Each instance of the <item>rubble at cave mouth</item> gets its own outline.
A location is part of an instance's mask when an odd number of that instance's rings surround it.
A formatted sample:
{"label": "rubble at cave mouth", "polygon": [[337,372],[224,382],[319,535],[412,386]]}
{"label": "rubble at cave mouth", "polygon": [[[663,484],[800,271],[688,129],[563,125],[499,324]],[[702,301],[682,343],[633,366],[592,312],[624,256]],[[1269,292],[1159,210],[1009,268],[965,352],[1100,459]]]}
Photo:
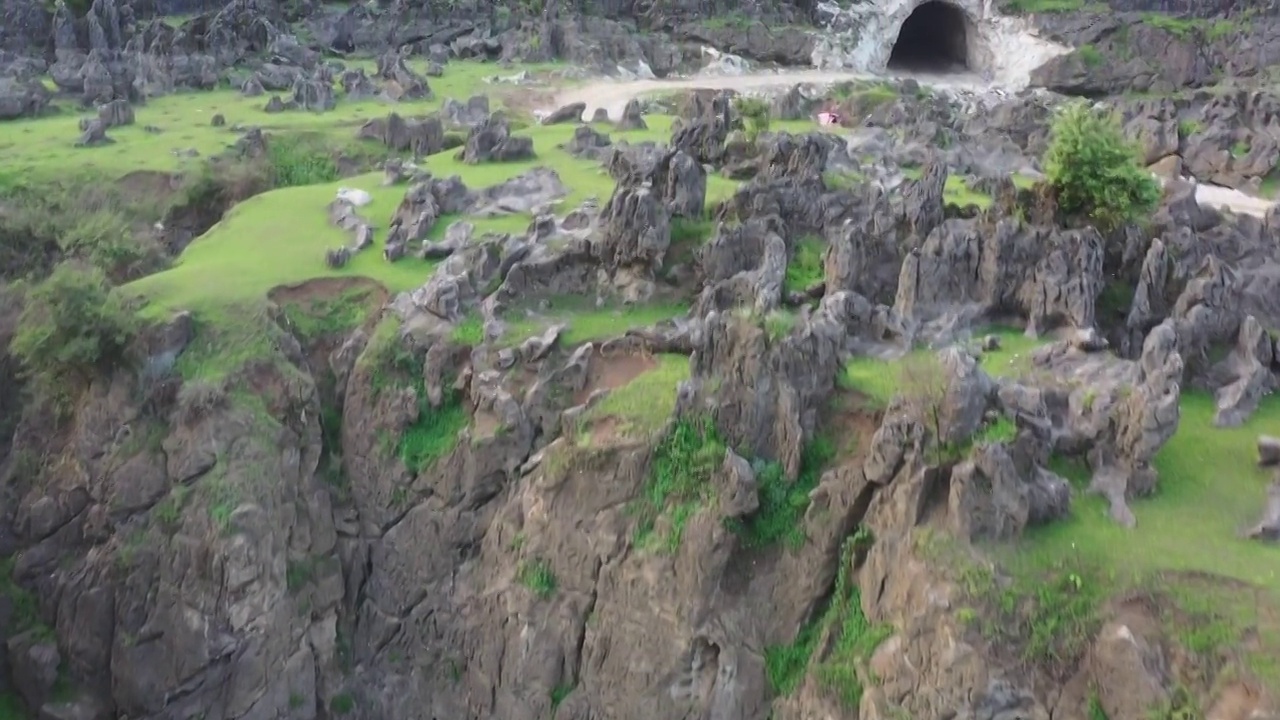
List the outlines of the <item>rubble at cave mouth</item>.
{"label": "rubble at cave mouth", "polygon": [[890,70],[943,73],[961,72],[972,69],[973,49],[969,38],[974,28],[962,9],[942,0],[930,0],[917,7],[903,23],[891,51],[887,66]]}

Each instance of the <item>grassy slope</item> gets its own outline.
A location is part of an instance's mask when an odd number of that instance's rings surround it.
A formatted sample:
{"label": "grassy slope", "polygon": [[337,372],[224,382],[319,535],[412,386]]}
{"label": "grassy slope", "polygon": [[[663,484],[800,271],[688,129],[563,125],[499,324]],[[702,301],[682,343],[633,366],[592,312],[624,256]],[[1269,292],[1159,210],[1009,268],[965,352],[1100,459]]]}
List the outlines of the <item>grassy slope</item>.
{"label": "grassy slope", "polygon": [[[380,174],[371,174],[324,185],[282,189],[263,194],[237,206],[218,225],[189,246],[172,269],[130,284],[130,289],[144,295],[165,309],[198,309],[210,303],[260,299],[273,287],[325,276],[368,276],[395,292],[419,286],[429,276],[431,264],[410,258],[391,265],[382,259],[378,245],[356,256],[346,268],[334,272],[323,265],[324,250],[349,242],[344,233],[328,225],[326,207],[340,186],[368,189],[375,200],[360,211],[378,227],[377,241],[381,241],[387,224],[406,188],[382,188]],[[534,137],[536,161],[469,166],[456,161],[450,152],[429,157],[423,164],[439,176],[459,175],[469,187],[479,188],[497,184],[539,165],[553,167],[572,192],[561,207],[567,210],[592,195],[605,200],[613,190],[613,181],[596,162],[573,158],[556,146],[572,137],[573,125],[537,126],[521,132]],[[499,218],[474,220],[478,231],[517,232],[525,230],[532,218],[526,214]],[[663,138],[669,133],[670,118],[652,117],[647,131],[612,134],[616,138],[635,142]],[[731,195],[735,184],[717,176],[709,181],[709,204]],[[439,222],[432,234],[441,236],[451,219]]]}
{"label": "grassy slope", "polygon": [[[251,99],[230,88],[165,96],[135,108],[136,124],[107,131],[114,144],[93,148],[75,148],[74,143],[79,136],[78,120],[91,114],[62,100],[60,115],[5,123],[0,139],[0,173],[39,178],[97,171],[117,176],[138,170],[175,171],[193,167],[234,143],[240,134],[230,129],[232,125],[258,126],[267,131],[317,132],[347,142],[364,120],[394,111],[408,117],[437,111],[446,97],[464,101],[473,94],[490,94],[508,86],[486,84],[484,79],[517,72],[482,63],[458,62],[449,64],[443,78],[427,78],[435,96],[432,100],[391,103],[378,99],[347,101],[339,95],[336,109],[325,113],[294,111],[272,114],[262,111],[271,93]],[[173,153],[191,148],[200,152],[201,158],[180,158]],[[213,115],[224,114],[227,125],[221,128],[211,127]],[[552,73],[554,66],[522,66],[533,72]],[[348,66],[362,66],[371,71],[370,62],[350,62]],[[146,125],[162,129],[158,135],[146,131]],[[423,70],[424,61],[418,61],[414,69]]]}
{"label": "grassy slope", "polygon": [[[1052,567],[1063,558],[1075,556],[1098,564],[1115,575],[1119,587],[1147,585],[1157,578],[1190,606],[1218,613],[1228,635],[1247,627],[1259,626],[1262,647],[1251,656],[1251,667],[1269,682],[1280,688],[1280,613],[1264,614],[1265,606],[1280,607],[1280,548],[1240,538],[1240,531],[1258,520],[1268,475],[1255,465],[1257,434],[1280,435],[1280,397],[1268,397],[1248,423],[1238,428],[1213,428],[1214,400],[1206,393],[1183,393],[1181,421],[1177,432],[1154,461],[1161,477],[1156,496],[1131,502],[1137,521],[1137,528],[1125,529],[1110,519],[1103,498],[1082,492],[1089,479],[1086,468],[1060,462],[1055,468],[1071,479],[1077,491],[1069,517],[1029,531],[1018,545],[995,549],[1015,567],[1030,571]],[[846,370],[845,382],[881,405],[891,399],[899,379],[894,363],[864,358],[853,361]],[[1003,350],[984,356],[983,367],[991,374],[1009,376],[1026,367],[1027,354],[1040,343],[1011,330],[997,330],[1003,341]],[[1169,572],[1210,574],[1246,583],[1262,590],[1259,598],[1233,590],[1229,584],[1188,582],[1186,577],[1167,576]]]}

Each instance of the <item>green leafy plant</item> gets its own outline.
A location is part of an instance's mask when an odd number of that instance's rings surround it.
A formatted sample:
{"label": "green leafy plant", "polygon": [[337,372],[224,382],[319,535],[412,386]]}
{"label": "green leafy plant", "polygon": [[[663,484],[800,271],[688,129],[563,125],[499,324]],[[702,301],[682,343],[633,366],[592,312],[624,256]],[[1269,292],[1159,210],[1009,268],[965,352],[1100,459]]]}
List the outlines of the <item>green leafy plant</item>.
{"label": "green leafy plant", "polygon": [[1052,126],[1050,145],[1043,160],[1046,174],[1056,193],[1060,209],[1067,213],[1087,216],[1105,229],[1133,220],[1155,208],[1160,198],[1159,184],[1141,165],[1137,147],[1124,137],[1118,120],[1113,114],[1095,109],[1078,100],[1061,109]]}
{"label": "green leafy plant", "polygon": [[770,109],[768,103],[759,98],[745,97],[739,97],[734,102],[734,106],[739,115],[743,118],[748,139],[754,143],[761,133],[768,131],[770,124]]}
{"label": "green leafy plant", "polygon": [[518,575],[520,582],[530,589],[538,597],[545,600],[553,595],[557,587],[557,580],[549,563],[541,559],[535,559],[521,564]]}
{"label": "green leafy plant", "polygon": [[10,349],[21,362],[31,378],[45,389],[56,392],[64,390],[62,383],[71,380],[87,380],[95,369],[122,360],[125,349],[139,326],[136,316],[111,289],[101,270],[63,264],[28,293]]}

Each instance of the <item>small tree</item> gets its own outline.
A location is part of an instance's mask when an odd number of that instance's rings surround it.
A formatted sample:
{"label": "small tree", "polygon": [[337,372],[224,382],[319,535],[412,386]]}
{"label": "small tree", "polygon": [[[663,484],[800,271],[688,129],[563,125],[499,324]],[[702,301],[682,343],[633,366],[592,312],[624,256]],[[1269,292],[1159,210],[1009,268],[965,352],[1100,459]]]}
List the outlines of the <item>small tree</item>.
{"label": "small tree", "polygon": [[763,99],[748,97],[740,97],[735,100],[735,109],[743,117],[748,138],[753,143],[757,140],[760,134],[767,131],[770,126],[770,107]]}
{"label": "small tree", "polygon": [[47,279],[36,285],[29,292],[9,349],[22,363],[30,378],[47,390],[61,390],[60,385],[68,380],[85,379],[96,366],[119,359],[137,327],[136,317],[112,290],[100,269],[61,264]]}
{"label": "small tree", "polygon": [[1078,100],[1061,109],[1052,126],[1050,145],[1044,158],[1045,173],[1056,191],[1059,208],[1068,213],[1086,215],[1106,229],[1131,220],[1154,209],[1161,196],[1159,184],[1142,166],[1137,146],[1125,139],[1118,120],[1112,113],[1097,110]]}
{"label": "small tree", "polygon": [[901,399],[922,422],[938,446],[944,445],[947,440],[943,433],[944,416],[950,379],[939,358],[934,353],[914,353],[902,359],[900,364],[898,393]]}

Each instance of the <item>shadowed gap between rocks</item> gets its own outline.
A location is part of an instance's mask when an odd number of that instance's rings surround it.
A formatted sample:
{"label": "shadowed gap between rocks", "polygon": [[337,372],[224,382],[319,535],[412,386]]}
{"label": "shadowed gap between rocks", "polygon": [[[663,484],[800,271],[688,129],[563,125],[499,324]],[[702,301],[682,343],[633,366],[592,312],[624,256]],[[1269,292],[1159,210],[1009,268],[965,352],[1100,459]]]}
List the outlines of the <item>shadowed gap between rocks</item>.
{"label": "shadowed gap between rocks", "polygon": [[912,72],[960,72],[970,69],[969,22],[964,13],[959,7],[940,0],[930,0],[917,7],[903,23],[891,52],[888,64],[888,69]]}

